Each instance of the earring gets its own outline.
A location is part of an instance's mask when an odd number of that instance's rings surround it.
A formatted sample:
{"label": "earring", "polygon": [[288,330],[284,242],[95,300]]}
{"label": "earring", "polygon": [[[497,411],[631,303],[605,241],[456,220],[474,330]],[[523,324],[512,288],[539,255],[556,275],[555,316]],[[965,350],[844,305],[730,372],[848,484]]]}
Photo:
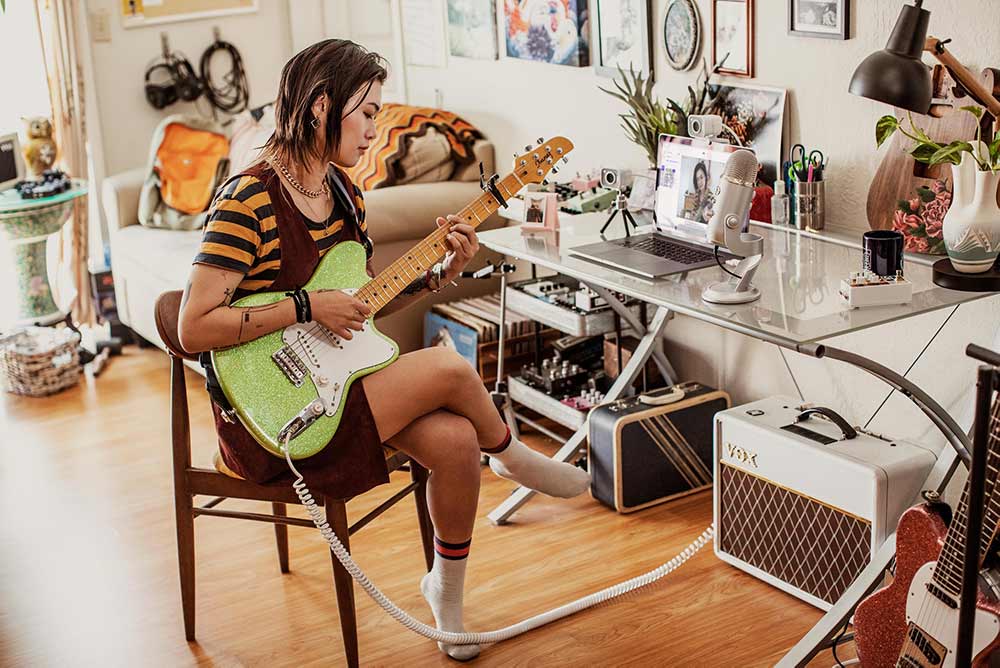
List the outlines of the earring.
{"label": "earring", "polygon": [[311,122],[310,124],[312,128],[316,129],[319,127],[320,123],[320,119],[316,116]]}

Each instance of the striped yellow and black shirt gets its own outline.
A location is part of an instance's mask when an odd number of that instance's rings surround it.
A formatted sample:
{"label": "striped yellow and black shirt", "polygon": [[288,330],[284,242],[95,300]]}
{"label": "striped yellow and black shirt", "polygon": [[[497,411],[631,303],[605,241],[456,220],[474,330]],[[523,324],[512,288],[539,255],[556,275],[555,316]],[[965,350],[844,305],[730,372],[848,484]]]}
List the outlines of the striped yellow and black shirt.
{"label": "striped yellow and black shirt", "polygon": [[[281,259],[281,249],[277,223],[270,196],[263,183],[256,176],[246,175],[234,179],[217,195],[207,220],[201,244],[193,263],[215,266],[242,273],[244,277],[238,286],[234,298],[240,298],[254,292],[267,290],[277,277]],[[356,212],[346,211],[340,197],[334,197],[334,206],[329,219],[325,223],[313,221],[303,215],[302,219],[317,246],[320,257],[340,241],[344,225],[351,225],[355,212],[362,231],[366,233],[364,202],[361,190],[351,182],[349,189]],[[336,187],[335,176],[331,174],[331,187]]]}

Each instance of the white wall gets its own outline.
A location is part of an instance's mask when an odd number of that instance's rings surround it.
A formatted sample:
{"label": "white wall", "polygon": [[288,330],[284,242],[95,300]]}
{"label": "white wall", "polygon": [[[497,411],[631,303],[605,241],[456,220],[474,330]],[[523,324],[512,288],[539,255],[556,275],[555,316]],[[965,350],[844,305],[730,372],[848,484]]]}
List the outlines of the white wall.
{"label": "white wall", "polygon": [[[899,0],[852,0],[851,40],[843,41],[797,37],[786,34],[788,0],[756,0],[756,77],[752,80],[739,78],[734,81],[786,88],[789,92],[790,140],[823,149],[831,161],[827,177],[828,225],[866,230],[865,205],[868,186],[879,159],[874,142],[874,123],[879,116],[892,111],[883,105],[848,94],[847,87],[855,66],[870,52],[883,48],[903,2]],[[434,105],[436,88],[443,92],[443,105],[481,128],[498,148],[498,171],[503,171],[512,155],[539,137],[564,134],[577,144],[567,171],[603,166],[644,167],[644,153],[627,141],[616,116],[626,107],[596,88],[610,86],[610,79],[597,76],[591,68],[575,68],[502,58],[498,61],[474,61],[449,56],[447,68],[406,67],[410,103]],[[949,48],[975,72],[986,66],[1000,66],[1000,3],[965,0],[933,0],[925,5],[931,12],[931,35],[956,39]],[[652,0],[656,95],[682,100],[696,72],[677,73],[665,61],[662,32],[666,1]],[[705,34],[701,53],[711,59],[711,0],[697,0]]]}
{"label": "white wall", "polygon": [[124,29],[117,17],[121,4],[118,0],[86,0],[88,11],[106,9],[111,12],[111,42],[90,42],[97,86],[89,94],[96,97],[99,105],[106,173],[110,174],[145,165],[152,133],[162,118],[173,113],[193,113],[197,108],[208,114],[208,104],[203,100],[196,103],[179,102],[163,110],[155,110],[145,100],[143,87],[145,67],[160,53],[160,32],[168,33],[171,49],[183,52],[197,69],[201,54],[212,41],[212,26],[219,26],[222,39],[235,45],[241,53],[249,81],[251,106],[262,104],[274,98],[282,66],[292,54],[287,4],[276,0],[261,0],[255,13]]}

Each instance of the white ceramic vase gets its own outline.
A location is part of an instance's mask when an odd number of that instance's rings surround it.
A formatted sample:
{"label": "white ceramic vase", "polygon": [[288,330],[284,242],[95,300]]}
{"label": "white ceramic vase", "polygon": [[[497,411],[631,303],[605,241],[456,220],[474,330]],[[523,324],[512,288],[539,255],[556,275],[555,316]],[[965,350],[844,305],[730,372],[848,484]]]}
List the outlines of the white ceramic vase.
{"label": "white ceramic vase", "polygon": [[953,167],[953,192],[952,203],[943,220],[943,235],[949,258],[957,271],[964,273],[981,273],[989,270],[993,265],[1000,250],[1000,208],[997,204],[997,194],[1000,183],[1000,173],[977,170],[976,162],[970,155],[963,153],[961,163]]}

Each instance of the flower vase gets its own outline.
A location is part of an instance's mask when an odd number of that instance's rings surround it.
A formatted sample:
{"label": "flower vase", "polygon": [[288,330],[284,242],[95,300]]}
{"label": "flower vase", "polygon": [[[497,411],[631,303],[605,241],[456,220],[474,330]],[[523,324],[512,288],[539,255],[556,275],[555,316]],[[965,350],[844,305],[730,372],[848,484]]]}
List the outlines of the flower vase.
{"label": "flower vase", "polygon": [[949,258],[956,271],[963,273],[981,273],[989,270],[993,265],[1000,250],[1000,208],[997,204],[997,193],[1000,182],[1000,173],[989,171],[977,171],[975,162],[969,155],[963,155],[962,163],[954,167],[954,189],[952,205],[944,219],[943,234]]}

